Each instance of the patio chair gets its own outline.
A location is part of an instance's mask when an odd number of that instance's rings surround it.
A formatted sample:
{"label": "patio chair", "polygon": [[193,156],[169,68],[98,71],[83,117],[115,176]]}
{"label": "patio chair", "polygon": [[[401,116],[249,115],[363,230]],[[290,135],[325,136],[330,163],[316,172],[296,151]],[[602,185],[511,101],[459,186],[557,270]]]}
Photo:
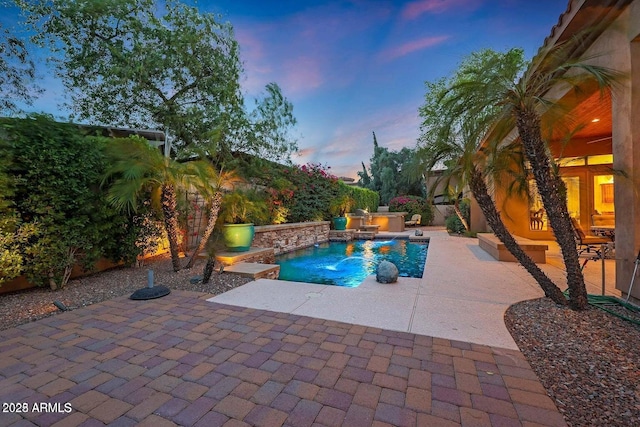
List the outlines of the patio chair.
{"label": "patio chair", "polygon": [[530,228],[533,230],[542,230],[544,226],[544,210],[545,209],[541,208],[535,211],[530,211]]}
{"label": "patio chair", "polygon": [[591,253],[592,249],[597,256],[602,258],[605,254],[601,254],[601,245],[606,244],[605,251],[607,250],[609,245],[612,241],[610,238],[599,236],[586,235],[577,220],[572,217],[571,220],[575,234],[578,253],[580,255],[585,252]]}
{"label": "patio chair", "polygon": [[405,221],[405,226],[416,226],[420,225],[421,221],[421,215],[419,214],[414,214],[409,221]]}

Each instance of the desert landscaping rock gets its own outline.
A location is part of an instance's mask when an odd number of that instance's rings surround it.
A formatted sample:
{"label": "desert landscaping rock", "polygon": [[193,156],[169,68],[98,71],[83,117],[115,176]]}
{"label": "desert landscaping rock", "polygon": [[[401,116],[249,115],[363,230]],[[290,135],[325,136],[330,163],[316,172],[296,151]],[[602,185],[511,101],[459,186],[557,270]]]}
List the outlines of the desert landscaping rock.
{"label": "desert landscaping rock", "polygon": [[383,283],[388,284],[397,282],[399,272],[397,267],[392,263],[388,261],[383,261],[377,266],[376,273],[376,279],[378,283]]}

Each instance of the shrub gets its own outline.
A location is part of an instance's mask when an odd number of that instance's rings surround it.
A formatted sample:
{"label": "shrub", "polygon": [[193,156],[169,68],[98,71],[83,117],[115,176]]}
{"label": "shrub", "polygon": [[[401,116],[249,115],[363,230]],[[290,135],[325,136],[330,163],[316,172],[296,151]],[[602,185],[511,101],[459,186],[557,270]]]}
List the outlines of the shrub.
{"label": "shrub", "polygon": [[407,212],[409,217],[415,214],[421,214],[421,225],[429,225],[433,220],[433,207],[427,200],[418,196],[406,195],[404,196],[398,196],[391,199],[389,203],[389,212]]}
{"label": "shrub", "polygon": [[347,186],[346,184],[342,183],[348,190],[349,195],[353,198],[355,204],[354,209],[364,209],[370,212],[376,212],[378,208],[379,204],[380,197],[378,193],[372,190],[364,188],[352,186]]}
{"label": "shrub", "polygon": [[[467,231],[464,226],[455,212],[453,208],[448,208],[447,213],[445,217],[445,225],[448,231],[454,233],[461,234]],[[468,199],[462,199],[459,204],[459,208],[463,216],[467,222],[467,225],[470,221],[470,203]]]}
{"label": "shrub", "polygon": [[139,249],[136,245],[139,229],[147,227],[143,224],[136,224],[134,216],[120,215],[107,204],[100,187],[103,172],[106,166],[105,145],[110,139],[84,136],[75,125],[54,122],[49,116],[34,115],[23,119],[7,119],[2,121],[2,137],[6,140],[1,148],[0,157],[12,159],[5,169],[13,184],[12,193],[7,197],[16,216],[15,226],[3,225],[3,237],[11,236],[13,242],[4,241],[3,246],[20,249],[20,260],[14,257],[3,269],[13,268],[11,275],[15,275],[17,266],[32,283],[41,285],[48,284],[53,288],[64,286],[69,278],[73,265],[79,264],[89,270],[100,256],[107,256],[114,261],[130,260]]}
{"label": "shrub", "polygon": [[223,224],[237,224],[252,223],[256,225],[264,225],[269,223],[270,213],[266,201],[266,195],[260,193],[254,189],[246,190],[235,190],[224,195],[218,217],[218,223]]}
{"label": "shrub", "polygon": [[291,184],[289,188],[292,192],[291,197],[283,200],[283,205],[288,211],[287,222],[301,222],[319,220],[328,220],[332,217],[329,209],[332,200],[338,195],[339,189],[338,178],[330,174],[326,168],[319,164],[308,164],[300,166],[295,166],[284,170],[285,177]]}

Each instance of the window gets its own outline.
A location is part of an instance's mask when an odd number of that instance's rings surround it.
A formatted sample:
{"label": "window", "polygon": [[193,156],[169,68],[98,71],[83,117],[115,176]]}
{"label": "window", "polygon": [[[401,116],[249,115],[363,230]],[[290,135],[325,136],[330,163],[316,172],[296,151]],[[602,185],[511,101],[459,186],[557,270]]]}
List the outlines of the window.
{"label": "window", "polygon": [[589,165],[613,164],[613,156],[612,154],[608,154],[606,155],[598,155],[588,156],[587,160]]}
{"label": "window", "polygon": [[609,213],[613,213],[615,209],[614,206],[614,175],[596,175],[594,178],[593,202],[595,211],[600,214]]}

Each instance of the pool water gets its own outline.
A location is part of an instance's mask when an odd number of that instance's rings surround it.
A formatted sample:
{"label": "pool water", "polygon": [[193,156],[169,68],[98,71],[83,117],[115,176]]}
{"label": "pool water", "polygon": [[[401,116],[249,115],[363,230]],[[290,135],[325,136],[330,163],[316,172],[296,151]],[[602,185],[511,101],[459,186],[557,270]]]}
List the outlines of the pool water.
{"label": "pool water", "polygon": [[426,260],[428,245],[401,240],[393,240],[383,241],[371,240],[367,241],[337,242],[326,243],[277,256],[276,263],[280,265],[280,272],[279,279],[284,280],[352,287],[358,286],[368,275],[375,274],[376,267],[381,261],[386,260],[393,263],[398,267],[400,276],[405,277],[421,278]]}

